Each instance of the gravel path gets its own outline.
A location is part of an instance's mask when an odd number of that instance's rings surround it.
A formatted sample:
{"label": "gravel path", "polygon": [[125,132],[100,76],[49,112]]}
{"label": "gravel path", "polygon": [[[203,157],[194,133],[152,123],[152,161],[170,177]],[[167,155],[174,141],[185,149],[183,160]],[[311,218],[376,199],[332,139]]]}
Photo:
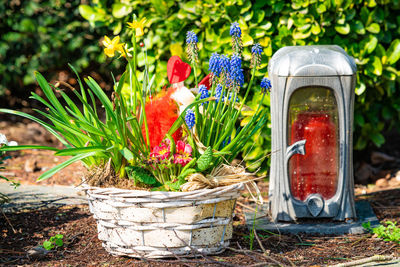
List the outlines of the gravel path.
{"label": "gravel path", "polygon": [[62,186],[58,185],[52,186],[30,185],[21,185],[15,189],[7,183],[0,183],[0,192],[4,194],[9,198],[8,202],[0,205],[4,212],[17,212],[30,210],[45,209],[53,207],[58,207],[66,205],[72,205],[87,204],[87,201],[83,193],[77,188],[73,186]]}

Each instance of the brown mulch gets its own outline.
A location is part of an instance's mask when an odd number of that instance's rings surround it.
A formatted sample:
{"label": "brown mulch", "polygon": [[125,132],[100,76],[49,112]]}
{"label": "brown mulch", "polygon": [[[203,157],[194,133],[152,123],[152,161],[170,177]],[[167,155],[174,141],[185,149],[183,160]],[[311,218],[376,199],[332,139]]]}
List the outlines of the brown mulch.
{"label": "brown mulch", "polygon": [[[220,255],[185,259],[147,260],[134,259],[126,257],[115,257],[106,252],[97,237],[97,230],[96,223],[88,210],[88,206],[73,206],[15,213],[0,214],[0,265],[37,266],[171,266],[259,266],[272,265],[293,266],[315,266],[336,264],[377,255],[391,255],[395,257],[400,257],[400,245],[392,242],[386,242],[370,234],[358,235],[329,236],[289,235],[280,235],[263,232],[257,232],[262,248],[256,240],[250,250],[250,233],[244,225],[244,209],[249,203],[248,194],[244,193],[236,208],[234,222],[234,233],[230,248]],[[53,152],[41,151],[34,151],[12,152],[12,158],[7,160],[7,173],[14,179],[23,183],[34,183],[38,176],[43,172],[65,160],[65,157],[54,157]],[[400,188],[388,187],[382,188],[367,186],[358,186],[356,190],[357,200],[365,199],[370,202],[379,220],[384,221],[392,220],[400,223]],[[58,146],[58,142],[34,124],[28,123],[17,123],[0,122],[0,132],[5,133],[10,140],[15,140],[22,144],[36,144]],[[73,164],[52,178],[45,181],[40,184],[59,184],[66,185],[79,184],[84,168],[79,164]],[[27,251],[42,244],[56,234],[64,234],[64,246],[47,254],[42,258],[27,257]],[[262,192],[266,195],[268,183],[260,183]]]}
{"label": "brown mulch", "polygon": [[[14,214],[3,214],[0,223],[1,234],[0,245],[0,264],[10,265],[39,266],[122,266],[130,265],[141,266],[200,266],[204,265],[213,266],[257,266],[261,263],[268,264],[281,264],[285,266],[305,266],[335,264],[376,255],[392,255],[396,257],[400,257],[400,245],[373,237],[372,234],[336,236],[281,235],[259,232],[259,238],[267,253],[266,255],[255,240],[253,250],[250,250],[249,237],[250,233],[243,225],[243,221],[238,218],[235,219],[234,235],[230,248],[220,255],[186,259],[146,260],[134,259],[126,257],[115,257],[106,252],[97,238],[97,229],[95,221],[89,212],[87,206],[67,206],[67,207],[25,212]],[[379,192],[368,195],[368,199],[372,204],[377,215],[380,220],[387,220],[400,221],[400,189],[389,192]],[[63,234],[65,243],[63,247],[49,253],[42,258],[28,258],[26,251],[41,244],[55,234]],[[235,213],[241,213],[240,205]],[[386,209],[375,208],[384,205]]]}

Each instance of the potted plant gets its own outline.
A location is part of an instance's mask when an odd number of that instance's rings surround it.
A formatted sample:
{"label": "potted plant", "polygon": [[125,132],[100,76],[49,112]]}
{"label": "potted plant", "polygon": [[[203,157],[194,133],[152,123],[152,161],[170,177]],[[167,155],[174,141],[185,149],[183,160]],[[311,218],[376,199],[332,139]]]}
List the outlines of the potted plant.
{"label": "potted plant", "polygon": [[[138,58],[140,52],[146,59],[146,50],[143,43],[137,43],[143,34],[145,19],[127,24],[132,30],[131,45],[121,43],[118,36],[111,39],[104,36],[105,55],[112,57],[117,56],[127,60],[126,70],[114,83],[113,92],[110,99],[92,77],[88,77],[82,82],[74,68],[70,66],[78,77],[79,91],[64,82],[49,84],[40,73],[36,73],[36,78],[47,100],[32,92],[32,98],[40,102],[46,107],[45,111],[35,110],[48,121],[17,111],[0,108],[0,112],[23,116],[40,124],[56,137],[66,147],[62,149],[43,146],[4,146],[0,150],[46,149],[55,151],[55,155],[72,157],[42,174],[37,181],[49,178],[58,171],[76,161],[81,161],[88,169],[83,186],[88,196],[90,209],[97,221],[99,235],[104,247],[113,254],[137,257],[162,257],[198,253],[219,253],[227,246],[232,235],[232,216],[236,199],[245,182],[250,181],[249,175],[243,167],[231,164],[246,143],[262,126],[267,120],[268,112],[260,107],[270,86],[269,79],[264,78],[261,83],[262,98],[256,110],[245,109],[245,102],[253,85],[254,76],[260,61],[262,49],[258,43],[252,47],[251,77],[243,97],[239,100],[239,91],[243,86],[241,30],[237,22],[231,25],[230,32],[232,37],[233,53],[230,57],[215,53],[211,55],[209,65],[210,73],[198,84],[196,72],[198,36],[192,31],[187,33],[187,51],[191,66],[175,56],[168,61],[167,75],[171,86],[155,94],[152,84],[155,76],[150,74],[151,67],[146,63],[139,75]],[[184,83],[191,73],[194,68],[194,88],[189,90]],[[58,88],[62,86],[71,91],[79,101],[75,102],[63,91]],[[239,123],[245,112],[249,115],[245,122]],[[61,101],[56,97],[55,90],[61,95]],[[101,110],[97,108],[96,102],[101,104]],[[103,113],[106,119],[100,119]]]}

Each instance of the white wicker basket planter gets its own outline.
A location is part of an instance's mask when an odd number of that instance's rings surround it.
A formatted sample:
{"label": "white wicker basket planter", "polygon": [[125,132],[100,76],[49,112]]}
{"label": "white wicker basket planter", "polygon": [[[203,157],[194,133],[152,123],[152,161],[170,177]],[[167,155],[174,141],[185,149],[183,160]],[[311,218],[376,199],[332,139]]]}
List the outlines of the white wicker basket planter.
{"label": "white wicker basket planter", "polygon": [[244,184],[239,183],[230,186],[199,190],[190,192],[172,192],[129,190],[113,188],[103,188],[84,186],[89,202],[89,208],[97,221],[98,231],[98,238],[103,241],[103,247],[112,254],[134,257],[156,258],[169,257],[176,255],[193,255],[201,253],[208,254],[217,254],[223,252],[228,245],[232,235],[232,217],[237,198]]}

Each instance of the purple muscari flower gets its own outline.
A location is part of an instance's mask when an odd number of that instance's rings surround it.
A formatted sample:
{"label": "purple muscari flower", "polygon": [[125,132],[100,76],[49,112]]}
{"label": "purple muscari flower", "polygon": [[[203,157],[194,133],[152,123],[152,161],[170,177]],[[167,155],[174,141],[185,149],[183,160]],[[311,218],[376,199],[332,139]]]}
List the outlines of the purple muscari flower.
{"label": "purple muscari flower", "polygon": [[230,31],[230,35],[233,37],[241,37],[241,30],[239,24],[240,23],[235,22],[231,24]]}
{"label": "purple muscari flower", "polygon": [[194,31],[188,31],[186,37],[186,42],[188,45],[191,44],[195,43],[196,44],[198,43],[198,39],[197,36]]}
{"label": "purple muscari flower", "polygon": [[218,53],[213,53],[210,58],[209,63],[209,70],[212,74],[215,77],[219,77],[220,73],[221,73],[220,56]]}
{"label": "purple muscari flower", "polygon": [[263,50],[260,44],[259,43],[255,43],[252,47],[251,52],[252,52],[251,65],[252,69],[254,67],[260,66],[259,65],[261,61],[261,55]]}
{"label": "purple muscari flower", "polygon": [[223,54],[224,55],[220,55],[219,59],[219,63],[220,67],[222,73],[226,74],[230,72],[230,62],[229,57]]}
{"label": "purple muscari flower", "polygon": [[230,34],[232,37],[232,46],[234,53],[241,54],[242,48],[243,46],[241,37],[242,33],[238,23],[236,22],[235,22],[231,24],[230,30]]}
{"label": "purple muscari flower", "polygon": [[[209,97],[210,95],[209,91],[208,90],[205,85],[200,85],[198,91],[198,92],[200,95],[200,99],[204,99]],[[201,104],[202,106],[204,103],[208,103],[208,101]]]}
{"label": "purple muscari flower", "polygon": [[186,111],[185,120],[185,121],[189,129],[192,129],[195,124],[195,115],[193,111],[194,110],[189,109]]}
{"label": "purple muscari flower", "polygon": [[217,104],[220,100],[221,101],[223,102],[224,100],[224,95],[222,91],[223,89],[221,84],[218,84],[216,88],[215,97],[217,98],[216,100]]}
{"label": "purple muscari flower", "polygon": [[242,63],[240,56],[236,54],[233,54],[230,61],[231,71],[230,69],[230,74],[229,76],[232,82],[232,85],[234,88],[242,86],[244,83],[244,76],[243,71],[241,67],[241,63]]}
{"label": "purple muscari flower", "polygon": [[187,51],[188,57],[192,64],[194,64],[198,59],[198,49],[197,45],[198,41],[197,35],[193,32],[195,31],[189,31],[188,30],[186,39],[187,47]]}
{"label": "purple muscari flower", "polygon": [[263,92],[266,92],[268,90],[270,92],[272,87],[271,82],[268,78],[264,77],[261,81],[260,86]]}

